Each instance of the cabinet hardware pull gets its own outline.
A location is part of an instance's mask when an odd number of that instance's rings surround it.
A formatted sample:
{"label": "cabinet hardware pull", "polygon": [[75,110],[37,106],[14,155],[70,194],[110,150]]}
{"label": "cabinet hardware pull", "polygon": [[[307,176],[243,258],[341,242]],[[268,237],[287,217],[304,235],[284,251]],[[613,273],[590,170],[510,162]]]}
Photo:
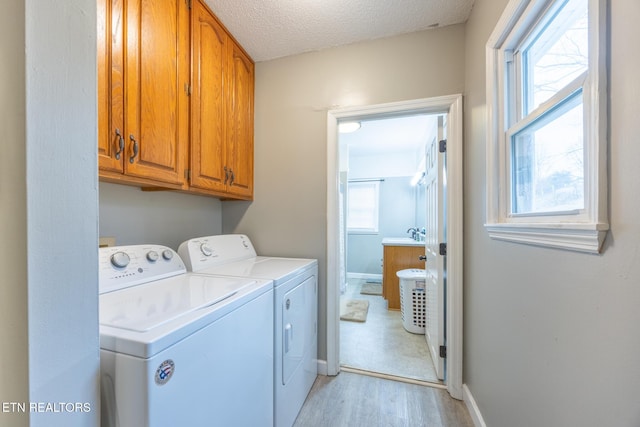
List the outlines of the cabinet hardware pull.
{"label": "cabinet hardware pull", "polygon": [[133,155],[129,158],[129,162],[133,164],[134,162],[135,157],[138,155],[138,144],[133,135],[134,134],[130,134],[130,139],[133,143]]}
{"label": "cabinet hardware pull", "polygon": [[418,257],[419,261],[426,261],[427,259],[428,258],[424,255],[422,255]]}
{"label": "cabinet hardware pull", "polygon": [[118,128],[115,129],[115,134],[118,139],[118,150],[115,154],[115,158],[116,160],[120,160],[121,156],[122,151],[123,153],[124,147],[124,140],[123,136]]}
{"label": "cabinet hardware pull", "polygon": [[226,185],[229,179],[229,171],[227,167],[225,165],[224,170],[225,174],[224,183]]}
{"label": "cabinet hardware pull", "polygon": [[234,173],[232,169],[230,169],[230,180],[229,185],[233,185],[235,178],[235,177]]}

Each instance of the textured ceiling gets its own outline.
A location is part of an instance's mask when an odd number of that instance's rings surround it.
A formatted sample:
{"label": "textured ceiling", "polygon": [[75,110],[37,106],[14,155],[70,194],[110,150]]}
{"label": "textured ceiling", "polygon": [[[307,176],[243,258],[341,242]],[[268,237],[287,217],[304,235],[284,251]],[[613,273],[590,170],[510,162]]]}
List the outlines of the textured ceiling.
{"label": "textured ceiling", "polygon": [[254,60],[258,62],[326,48],[465,22],[470,14],[474,0],[205,0],[207,4]]}

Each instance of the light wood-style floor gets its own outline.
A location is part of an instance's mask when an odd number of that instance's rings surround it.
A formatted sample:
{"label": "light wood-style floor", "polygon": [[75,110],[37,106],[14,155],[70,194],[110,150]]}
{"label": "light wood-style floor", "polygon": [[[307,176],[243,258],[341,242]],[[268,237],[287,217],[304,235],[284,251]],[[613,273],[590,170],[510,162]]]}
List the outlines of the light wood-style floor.
{"label": "light wood-style floor", "polygon": [[397,427],[403,426],[412,427],[473,427],[473,423],[463,402],[451,398],[447,391],[442,389],[384,379],[342,371],[336,377],[318,376],[293,427]]}
{"label": "light wood-style floor", "polygon": [[361,287],[367,281],[360,279],[349,279],[346,292],[340,299],[353,299],[369,301],[369,309],[366,322],[340,321],[340,364],[351,368],[418,380],[442,384],[437,377],[424,335],[407,332],[402,325],[401,311],[388,311],[386,299],[379,295],[366,295],[360,293]]}

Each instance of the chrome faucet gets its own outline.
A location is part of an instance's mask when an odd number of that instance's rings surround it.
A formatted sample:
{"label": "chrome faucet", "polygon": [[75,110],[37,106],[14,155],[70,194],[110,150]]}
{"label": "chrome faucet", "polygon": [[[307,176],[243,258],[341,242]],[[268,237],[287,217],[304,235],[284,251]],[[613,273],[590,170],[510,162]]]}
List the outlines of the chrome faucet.
{"label": "chrome faucet", "polygon": [[418,232],[419,231],[415,228],[412,227],[408,229],[407,232],[408,233],[412,236],[410,237],[415,240]]}

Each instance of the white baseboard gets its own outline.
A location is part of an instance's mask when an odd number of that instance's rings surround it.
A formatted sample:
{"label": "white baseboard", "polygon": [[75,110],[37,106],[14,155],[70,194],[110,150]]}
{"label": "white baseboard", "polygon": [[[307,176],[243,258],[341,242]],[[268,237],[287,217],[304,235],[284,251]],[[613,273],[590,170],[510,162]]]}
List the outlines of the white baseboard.
{"label": "white baseboard", "polygon": [[326,361],[318,359],[317,362],[317,371],[318,375],[322,375],[327,376],[328,374],[328,366]]}
{"label": "white baseboard", "polygon": [[478,407],[475,400],[466,384],[463,384],[463,399],[469,412],[473,422],[476,427],[487,427],[482,416]]}
{"label": "white baseboard", "polygon": [[377,274],[359,273],[348,272],[347,275],[347,279],[358,279],[375,280],[382,281],[382,276],[381,274]]}

